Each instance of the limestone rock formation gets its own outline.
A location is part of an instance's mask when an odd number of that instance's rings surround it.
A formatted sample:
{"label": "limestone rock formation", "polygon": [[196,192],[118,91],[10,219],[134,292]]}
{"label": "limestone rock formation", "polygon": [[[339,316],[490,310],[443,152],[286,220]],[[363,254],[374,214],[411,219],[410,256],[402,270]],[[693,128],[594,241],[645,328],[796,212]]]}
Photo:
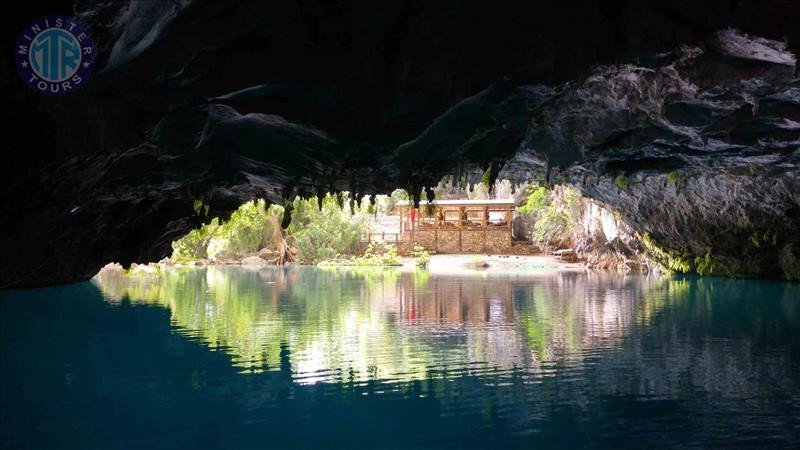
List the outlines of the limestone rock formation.
{"label": "limestone rock formation", "polygon": [[550,181],[573,183],[588,196],[622,215],[638,234],[645,235],[657,247],[650,255],[664,264],[681,264],[685,269],[725,275],[770,276],[799,280],[798,264],[800,241],[800,83],[794,72],[797,57],[781,43],[727,30],[713,34],[699,47],[683,47],[662,56],[650,67],[623,65],[599,68],[586,78],[566,85],[534,114],[517,158],[541,160],[551,168]]}

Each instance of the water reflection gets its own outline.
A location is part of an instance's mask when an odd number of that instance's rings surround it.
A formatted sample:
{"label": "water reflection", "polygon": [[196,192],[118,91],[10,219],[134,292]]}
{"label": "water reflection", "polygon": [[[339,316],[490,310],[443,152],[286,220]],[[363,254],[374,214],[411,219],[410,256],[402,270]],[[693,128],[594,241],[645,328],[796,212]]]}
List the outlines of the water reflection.
{"label": "water reflection", "polygon": [[[424,378],[434,371],[444,377],[518,371],[537,377],[579,370],[590,364],[618,364],[622,345],[660,345],[671,351],[663,361],[627,360],[623,362],[653,372],[636,392],[664,393],[676,380],[673,375],[689,369],[703,380],[711,380],[708,389],[739,389],[746,367],[719,365],[737,355],[744,357],[761,340],[789,338],[797,322],[797,286],[768,283],[752,293],[762,299],[764,289],[773,288],[769,305],[756,305],[738,285],[748,283],[724,280],[624,277],[600,273],[561,272],[535,276],[509,275],[432,275],[424,271],[359,269],[271,268],[254,271],[239,268],[169,269],[156,276],[125,277],[116,271],[102,274],[94,280],[110,303],[159,304],[170,309],[173,331],[231,356],[232,364],[244,372],[278,371],[290,366],[293,380],[301,384],[340,380],[344,373],[352,381],[380,380],[398,382]],[[731,345],[721,336],[707,336],[708,329],[723,331],[716,322],[734,320],[734,337],[740,337],[742,329],[749,329],[748,342]],[[732,297],[731,304],[715,312],[715,304]],[[704,339],[702,347],[692,346],[694,332]],[[609,391],[619,388],[618,380],[610,380]],[[717,372],[698,375],[699,368]],[[288,353],[292,361],[282,360]]]}
{"label": "water reflection", "polygon": [[555,273],[532,276],[488,274],[440,275],[422,272],[325,270],[300,267],[251,271],[239,268],[174,269],[153,277],[127,279],[108,273],[91,283],[47,289],[0,292],[2,448],[131,448],[496,448],[567,447],[794,446],[800,439],[800,293],[794,284],[701,278],[663,279],[579,273]]}

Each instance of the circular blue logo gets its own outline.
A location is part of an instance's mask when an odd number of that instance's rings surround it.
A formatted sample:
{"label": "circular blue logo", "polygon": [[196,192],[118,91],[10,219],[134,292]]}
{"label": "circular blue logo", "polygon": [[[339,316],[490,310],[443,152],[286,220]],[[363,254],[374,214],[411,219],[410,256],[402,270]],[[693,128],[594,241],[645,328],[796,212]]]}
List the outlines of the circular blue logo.
{"label": "circular blue logo", "polygon": [[63,95],[74,91],[88,79],[93,66],[96,50],[95,43],[85,28],[73,18],[57,15],[39,17],[23,29],[19,36],[15,50],[15,61],[18,73],[24,82],[37,92],[49,95]]}

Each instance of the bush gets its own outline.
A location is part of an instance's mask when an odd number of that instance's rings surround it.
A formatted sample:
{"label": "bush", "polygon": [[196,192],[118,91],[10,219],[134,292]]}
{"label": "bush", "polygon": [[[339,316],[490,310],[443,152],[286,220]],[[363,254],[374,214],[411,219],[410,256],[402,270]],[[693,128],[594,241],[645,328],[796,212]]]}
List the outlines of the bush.
{"label": "bush", "polygon": [[367,248],[363,256],[353,258],[355,265],[374,266],[391,266],[400,265],[400,259],[396,247],[392,244],[374,244],[370,243]]}
{"label": "bush", "polygon": [[255,253],[265,246],[268,238],[272,232],[272,228],[268,218],[268,212],[264,200],[245,202],[231,215],[230,219],[222,224],[212,238],[208,245],[208,257],[212,259],[221,254],[236,258],[249,254]]}
{"label": "bush", "polygon": [[519,212],[523,214],[535,214],[542,210],[546,205],[548,193],[546,187],[535,184],[527,188],[528,193],[526,203],[519,208]]}
{"label": "bush", "polygon": [[[190,232],[185,236],[172,243],[173,252],[172,259],[177,262],[184,263],[215,257],[220,254],[225,254],[236,257],[256,252],[263,248],[272,231],[265,202],[264,200],[246,202],[233,212],[229,220],[220,224],[219,218],[214,218],[210,223]],[[269,210],[279,213],[281,208],[273,205]]]}
{"label": "bush", "polygon": [[210,242],[216,233],[219,227],[219,222],[216,217],[208,224],[204,225],[199,229],[193,230],[183,237],[171,243],[173,251],[171,257],[172,260],[179,263],[186,263],[203,259],[208,257],[207,249]]}
{"label": "bush", "polygon": [[426,251],[424,247],[415,244],[413,248],[412,255],[415,260],[415,265],[420,268],[427,268],[430,261],[430,254]]}
{"label": "bush", "polygon": [[329,194],[322,200],[322,210],[315,213],[310,213],[305,218],[301,217],[297,226],[290,232],[291,242],[299,251],[300,257],[304,262],[315,263],[345,255],[352,254],[356,251],[360,236],[366,233],[368,229],[365,216],[361,214],[351,214],[347,202],[343,202],[344,207],[340,207],[335,197]]}
{"label": "bush", "polygon": [[535,212],[535,224],[531,233],[531,239],[538,242],[557,243],[564,243],[571,240],[572,234],[581,216],[581,193],[575,189],[563,185],[551,191],[547,196],[537,187],[529,197],[529,202],[525,205]]}
{"label": "bush", "polygon": [[673,186],[677,186],[679,179],[679,173],[676,171],[672,171],[667,174],[666,178],[668,183]]}
{"label": "bush", "polygon": [[628,181],[627,177],[623,174],[620,174],[616,176],[614,180],[614,184],[620,189],[625,189],[628,185]]}
{"label": "bush", "polygon": [[357,266],[361,267],[374,266],[396,266],[401,265],[399,256],[396,247],[392,244],[374,244],[370,243],[362,256],[353,256],[349,258],[345,258],[338,256],[335,258],[324,259],[317,264],[320,266],[326,267],[335,266]]}

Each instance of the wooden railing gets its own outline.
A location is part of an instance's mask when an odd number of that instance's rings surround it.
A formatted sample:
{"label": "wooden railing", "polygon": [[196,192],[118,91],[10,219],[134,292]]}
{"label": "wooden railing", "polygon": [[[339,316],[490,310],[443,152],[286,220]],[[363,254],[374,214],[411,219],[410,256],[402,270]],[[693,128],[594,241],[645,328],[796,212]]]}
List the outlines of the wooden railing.
{"label": "wooden railing", "polygon": [[396,243],[401,241],[400,233],[393,233],[381,232],[379,233],[369,233],[360,235],[360,242],[381,242]]}

